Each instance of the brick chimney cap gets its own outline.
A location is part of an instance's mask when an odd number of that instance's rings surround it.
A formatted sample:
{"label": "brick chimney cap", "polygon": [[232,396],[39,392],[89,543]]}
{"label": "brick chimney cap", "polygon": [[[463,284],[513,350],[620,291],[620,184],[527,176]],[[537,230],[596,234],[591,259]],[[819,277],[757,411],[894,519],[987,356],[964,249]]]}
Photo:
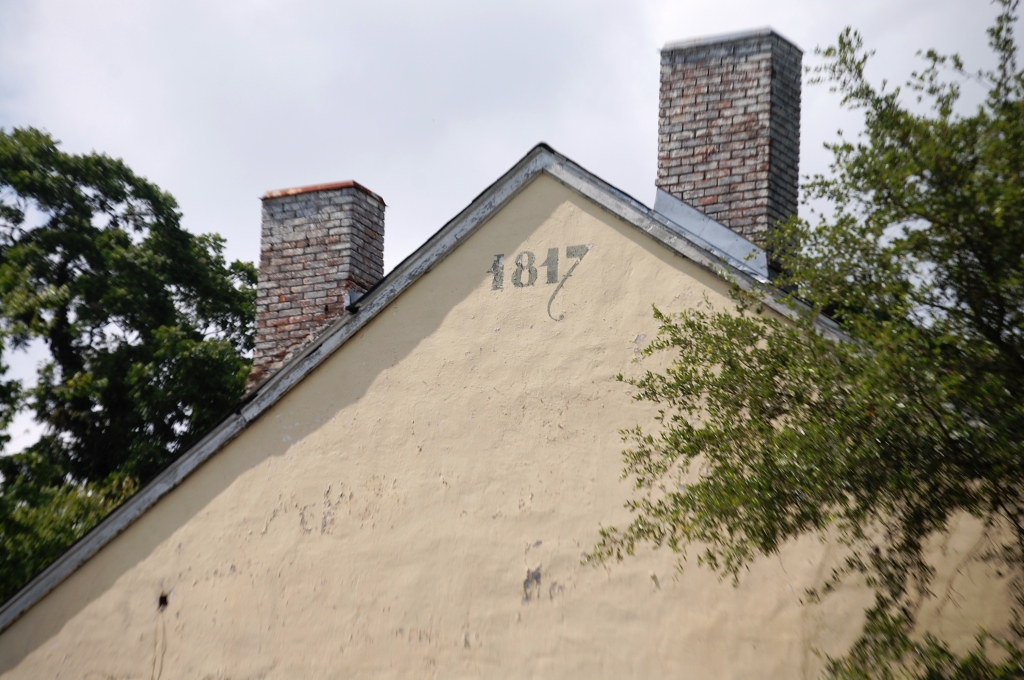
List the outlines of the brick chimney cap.
{"label": "brick chimney cap", "polygon": [[385,204],[383,198],[374,192],[362,185],[352,180],[338,182],[304,186],[292,188],[268,191],[260,198],[262,200],[315,192],[341,189],[348,188],[355,188],[378,200],[381,204]]}
{"label": "brick chimney cap", "polygon": [[745,39],[769,36],[773,35],[790,44],[802,53],[795,43],[770,27],[764,27],[758,29],[693,38],[665,43],[662,52],[682,50],[740,41]]}

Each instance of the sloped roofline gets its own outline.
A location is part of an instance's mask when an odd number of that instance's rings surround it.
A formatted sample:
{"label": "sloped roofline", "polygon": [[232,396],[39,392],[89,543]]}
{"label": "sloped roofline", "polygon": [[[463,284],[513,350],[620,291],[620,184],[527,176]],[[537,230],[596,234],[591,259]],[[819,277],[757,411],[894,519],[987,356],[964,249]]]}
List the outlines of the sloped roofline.
{"label": "sloped roofline", "polygon": [[[0,608],[0,633],[6,629],[149,509],[271,407],[426,272],[430,271],[539,175],[548,175],[646,234],[670,250],[763,299],[766,306],[793,320],[801,311],[782,303],[783,293],[759,281],[691,241],[670,220],[582,168],[546,144],[540,143],[357,301],[348,308],[348,314],[333,324],[276,372],[254,388],[231,413],[197,443],[73,545]],[[821,317],[818,321],[819,332],[837,339],[844,338],[833,321]]]}

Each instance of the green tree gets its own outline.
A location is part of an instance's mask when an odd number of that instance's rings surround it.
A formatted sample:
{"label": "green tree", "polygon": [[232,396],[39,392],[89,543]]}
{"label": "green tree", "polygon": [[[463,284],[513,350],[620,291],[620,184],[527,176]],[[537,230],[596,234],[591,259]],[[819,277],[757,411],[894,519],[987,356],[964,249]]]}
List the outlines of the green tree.
{"label": "green tree", "polygon": [[252,348],[256,273],[252,264],[224,261],[222,239],[215,235],[194,236],[180,227],[180,214],[173,198],[117,160],[100,154],[74,155],[61,151],[50,136],[32,128],[0,133],[0,343],[13,352],[40,341],[49,352],[34,386],[26,388],[12,381],[0,381],[0,432],[19,408],[29,408],[45,429],[38,443],[0,459],[0,599],[6,599],[120,502],[181,453],[241,398],[251,363],[245,353]]}
{"label": "green tree", "polygon": [[[912,75],[905,88],[874,87],[864,74],[869,58],[858,34],[848,29],[825,51],[815,76],[841,94],[843,106],[864,113],[863,134],[828,145],[834,158],[829,175],[811,177],[804,194],[831,207],[813,224],[795,219],[778,227],[768,240],[784,271],[778,282],[797,318],[795,325],[765,314],[755,295],[736,292],[739,310],[690,311],[674,317],[655,311],[661,332],[643,354],[671,353],[670,368],[627,381],[637,387],[636,399],[660,405],[655,432],[641,427],[626,433],[625,476],[634,479],[637,492],[628,505],[635,515],[628,527],[605,529],[590,559],[624,558],[641,542],[697,554],[698,562],[735,578],[756,557],[775,554],[785,542],[811,532],[845,543],[849,558],[811,597],[821,596],[845,578],[861,577],[877,594],[862,634],[847,656],[832,660],[828,672],[835,677],[990,678],[1024,675],[1019,600],[1011,640],[997,640],[981,632],[975,652],[957,658],[940,639],[915,637],[915,603],[927,595],[932,573],[925,545],[964,512],[982,519],[996,547],[988,556],[1013,575],[1015,592],[1021,594],[1024,544],[1024,75],[1017,67],[1013,34],[1018,0],[1000,0],[1001,10],[988,38],[999,64],[991,72],[967,73],[959,57],[925,53],[926,67]],[[960,88],[969,78],[987,88],[987,99],[974,110],[960,113]],[[846,337],[839,341],[820,330],[819,314],[832,318]]]}

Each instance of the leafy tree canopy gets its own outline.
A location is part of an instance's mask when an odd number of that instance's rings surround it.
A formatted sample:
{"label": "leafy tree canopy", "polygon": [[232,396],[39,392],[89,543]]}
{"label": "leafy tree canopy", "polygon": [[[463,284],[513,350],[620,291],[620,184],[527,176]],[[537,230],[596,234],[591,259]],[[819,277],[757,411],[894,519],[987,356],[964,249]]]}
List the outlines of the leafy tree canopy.
{"label": "leafy tree canopy", "polygon": [[[832,661],[828,672],[835,677],[1019,678],[1024,671],[1018,604],[1012,640],[997,640],[982,634],[977,649],[963,658],[952,654],[940,639],[914,637],[916,603],[927,594],[932,572],[925,546],[963,512],[982,519],[995,547],[988,556],[1014,575],[1014,592],[1021,593],[1024,546],[1024,232],[1024,73],[1017,66],[1013,34],[1018,0],[1000,0],[1000,15],[988,34],[998,65],[989,72],[969,73],[958,57],[926,52],[926,66],[901,88],[874,87],[864,74],[870,57],[857,33],[848,29],[825,51],[815,76],[841,94],[843,106],[864,113],[864,133],[827,146],[835,156],[829,175],[811,177],[804,194],[831,207],[816,224],[794,219],[768,237],[783,270],[778,282],[799,318],[795,324],[781,322],[761,311],[755,298],[736,292],[740,310],[689,311],[675,317],[656,312],[661,331],[644,355],[672,353],[670,368],[628,381],[639,388],[635,398],[660,405],[657,428],[628,431],[624,474],[636,482],[632,524],[604,532],[590,559],[624,558],[641,542],[697,553],[699,562],[735,577],[755,558],[776,553],[785,542],[810,532],[841,539],[849,548],[848,559],[814,595],[855,574],[877,593],[861,637],[846,657]],[[961,114],[961,85],[971,80],[988,88],[983,105]],[[833,318],[847,337],[839,342],[820,331],[819,314]]]}
{"label": "leafy tree canopy", "polygon": [[[195,236],[182,229],[175,200],[117,160],[100,154],[69,155],[47,134],[31,128],[0,132],[0,346],[18,361],[18,350],[40,341],[50,353],[32,387],[2,379],[7,367],[0,365],[0,433],[19,409],[28,407],[45,429],[38,443],[0,459],[0,599],[5,599],[99,520],[103,515],[173,459],[223,416],[242,395],[250,364],[245,353],[252,348],[256,272],[252,264],[224,261],[223,239],[215,235]],[[0,447],[11,441],[3,434]]]}

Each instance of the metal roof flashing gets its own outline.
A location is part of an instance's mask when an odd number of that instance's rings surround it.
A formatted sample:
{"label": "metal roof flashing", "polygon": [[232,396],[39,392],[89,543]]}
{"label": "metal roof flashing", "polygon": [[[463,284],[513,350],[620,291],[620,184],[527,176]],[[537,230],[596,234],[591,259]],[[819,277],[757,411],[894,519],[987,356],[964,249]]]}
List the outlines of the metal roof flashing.
{"label": "metal roof flashing", "polygon": [[762,283],[769,283],[769,275],[767,257],[765,251],[753,243],[684,202],[659,188],[656,193],[654,211],[663,216],[679,229],[682,235],[708,251],[720,257],[734,267],[752,276]]}

